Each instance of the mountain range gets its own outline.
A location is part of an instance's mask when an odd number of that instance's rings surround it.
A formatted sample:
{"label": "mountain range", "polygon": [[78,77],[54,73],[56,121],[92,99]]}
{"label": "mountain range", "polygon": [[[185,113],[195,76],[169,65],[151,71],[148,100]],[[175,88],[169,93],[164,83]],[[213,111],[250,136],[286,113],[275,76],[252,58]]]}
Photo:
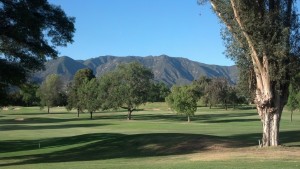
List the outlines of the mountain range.
{"label": "mountain range", "polygon": [[79,69],[88,68],[92,69],[97,78],[98,77],[109,71],[114,69],[121,63],[127,63],[131,62],[136,61],[148,68],[151,69],[154,75],[154,80],[165,83],[169,86],[176,84],[178,85],[187,84],[197,79],[201,76],[206,76],[211,78],[218,77],[224,77],[228,79],[230,83],[235,84],[238,79],[238,71],[236,66],[226,66],[212,65],[201,63],[184,58],[176,57],[172,57],[165,55],[159,56],[149,56],[145,57],[133,56],[122,57],[112,56],[102,56],[85,60],[75,60],[71,58],[66,56],[60,57],[56,59],[47,61],[45,65],[45,70],[37,72],[33,75],[33,80],[40,83],[45,79],[47,75],[52,74],[59,74],[62,78],[65,83],[66,83],[72,80],[74,75]]}

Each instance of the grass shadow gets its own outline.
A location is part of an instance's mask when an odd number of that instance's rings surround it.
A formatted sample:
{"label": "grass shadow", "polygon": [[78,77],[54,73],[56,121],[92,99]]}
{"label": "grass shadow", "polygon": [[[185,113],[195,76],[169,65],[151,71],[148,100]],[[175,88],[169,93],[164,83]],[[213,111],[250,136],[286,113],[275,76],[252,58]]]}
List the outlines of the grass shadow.
{"label": "grass shadow", "polygon": [[[86,143],[86,144],[65,150],[52,152],[43,154],[28,155],[2,158],[0,160],[16,160],[20,162],[17,162],[4,164],[0,164],[0,166],[19,165],[41,163],[63,162],[80,161],[88,161],[121,158],[135,158],[157,156],[161,156],[185,154],[202,151],[206,151],[212,144],[220,144],[223,142],[229,143],[222,138],[214,136],[206,135],[170,133],[135,134],[131,135],[110,133],[103,133],[101,134],[88,134],[70,137],[47,139],[42,142],[42,145],[47,145],[47,147],[61,146],[82,143]],[[12,142],[19,147],[23,147],[18,151],[27,150],[31,148],[37,149],[38,139],[28,143],[18,140],[20,141],[0,142],[2,146]],[[31,144],[31,146],[26,146],[27,144]],[[6,151],[10,151],[7,148]]]}
{"label": "grass shadow", "polygon": [[[239,148],[257,145],[257,140],[261,135],[260,133],[244,134],[222,137],[209,135],[195,134],[169,133],[134,134],[130,135],[114,133],[102,133],[100,134],[94,133],[75,136],[58,138],[45,139],[42,144],[47,147],[53,147],[83,143],[85,144],[64,150],[41,154],[17,156],[12,157],[0,158],[0,160],[16,161],[11,163],[0,164],[0,166],[21,165],[25,164],[48,163],[82,161],[88,161],[121,158],[133,158],[176,155],[187,154],[198,152],[202,152],[210,150],[214,147],[233,148]],[[281,133],[281,140],[283,144],[291,142],[300,142],[300,131],[287,131]],[[10,141],[18,147],[23,147],[18,150],[28,150],[31,148],[38,148],[36,143],[40,140],[33,140],[31,144],[35,143],[34,147],[27,147],[28,142],[21,140],[17,140],[15,141]],[[9,142],[0,142],[2,146],[9,144]],[[9,149],[3,149],[7,151]]]}
{"label": "grass shadow", "polygon": [[78,117],[70,118],[60,118],[42,117],[34,117],[26,118],[25,116],[25,118],[21,120],[11,119],[2,119],[0,120],[0,124],[29,124],[46,123],[60,123],[74,121],[80,121],[87,120],[87,118],[80,118],[82,117],[76,118]]}
{"label": "grass shadow", "polygon": [[101,123],[103,124],[69,124],[51,125],[8,125],[0,126],[0,130],[3,131],[7,131],[24,130],[39,130],[56,129],[61,129],[72,128],[89,127],[96,127],[108,125],[112,125],[110,124],[105,124]]}
{"label": "grass shadow", "polygon": [[[220,123],[239,122],[259,121],[258,117],[257,119],[252,117],[257,117],[256,113],[224,113],[220,114],[203,114],[192,116],[191,119],[192,122],[196,122],[215,123]],[[187,117],[182,115],[172,114],[139,114],[137,113],[132,115],[133,120],[146,120],[171,121],[178,121],[176,122],[183,121],[187,121]],[[115,117],[110,115],[108,116],[102,116],[98,118],[111,119],[119,119],[123,118],[123,119],[127,116],[117,116]]]}
{"label": "grass shadow", "polygon": [[260,121],[258,118],[256,119],[229,119],[215,120],[210,120],[204,121],[207,123],[225,123],[240,122],[247,122]]}
{"label": "grass shadow", "polygon": [[22,113],[23,112],[15,113],[9,113],[6,115],[21,115],[25,116],[29,115],[33,116],[31,115],[52,115],[50,114],[56,115],[71,114],[76,114],[73,112],[69,112],[65,111],[67,112],[49,112],[51,113],[44,112],[30,113],[26,112]]}

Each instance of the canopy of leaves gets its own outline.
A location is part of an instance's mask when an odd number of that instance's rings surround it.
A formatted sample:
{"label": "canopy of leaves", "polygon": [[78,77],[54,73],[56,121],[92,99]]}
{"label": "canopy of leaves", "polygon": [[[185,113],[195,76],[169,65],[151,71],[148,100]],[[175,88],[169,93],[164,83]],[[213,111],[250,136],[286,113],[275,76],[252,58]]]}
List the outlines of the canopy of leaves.
{"label": "canopy of leaves", "polygon": [[68,89],[68,95],[67,93],[68,100],[67,109],[70,110],[74,108],[78,110],[79,111],[83,111],[84,108],[82,103],[80,103],[81,96],[80,95],[78,90],[80,89],[82,85],[83,85],[95,77],[92,70],[87,68],[85,69],[81,69],[79,70],[75,73],[73,81],[69,84]]}
{"label": "canopy of leaves", "polygon": [[29,74],[36,70],[42,69],[47,58],[47,57],[56,58],[58,53],[55,47],[58,46],[65,46],[69,43],[73,42],[74,24],[75,19],[72,17],[68,17],[60,7],[49,4],[46,0],[0,0],[0,78],[0,90],[5,90],[5,88],[11,85],[18,85],[24,83]]}
{"label": "canopy of leaves", "polygon": [[170,91],[170,90],[166,84],[161,82],[159,83],[151,83],[151,87],[149,92],[148,99],[147,101],[152,102],[161,102],[165,101],[165,98],[169,95]]}
{"label": "canopy of leaves", "polygon": [[178,114],[182,114],[188,116],[193,116],[197,109],[197,99],[198,101],[196,94],[195,96],[193,92],[190,87],[191,86],[174,86],[173,88],[172,86],[171,92],[167,98],[166,96],[166,101],[172,110],[178,113]]}
{"label": "canopy of leaves", "polygon": [[92,113],[99,109],[101,105],[101,101],[98,98],[99,94],[98,86],[99,88],[98,82],[96,78],[90,79],[92,80],[85,79],[80,87],[79,86],[78,93],[79,99],[78,101],[82,108],[86,109],[87,111],[91,113],[91,119],[92,117]]}
{"label": "canopy of leaves", "polygon": [[37,105],[39,101],[39,99],[36,95],[37,89],[38,91],[39,86],[35,84],[26,83],[26,84],[21,85],[20,90],[20,94],[24,103],[28,106],[30,106]]}
{"label": "canopy of leaves", "polygon": [[149,70],[140,64],[136,62],[131,62],[133,63],[119,65],[117,69],[114,71],[106,74],[100,78],[100,82],[99,86],[102,92],[100,92],[100,97],[102,101],[102,108],[105,109],[117,108],[121,107],[126,109],[129,111],[133,111],[137,107],[147,101],[149,92],[151,87],[151,79],[153,79],[153,73]]}
{"label": "canopy of leaves", "polygon": [[50,74],[52,75],[48,75],[44,82],[41,85],[37,92],[37,94],[40,98],[40,103],[41,107],[47,106],[48,108],[51,107],[58,105],[61,98],[62,88],[62,82],[59,76],[60,75],[54,74]]}
{"label": "canopy of leaves", "polygon": [[[227,46],[226,55],[235,61],[240,70],[240,80],[246,81],[252,90],[256,88],[255,75],[254,70],[259,64],[263,64],[263,56],[268,63],[271,83],[275,86],[279,87],[288,85],[292,77],[296,75],[299,71],[300,41],[300,25],[295,0],[262,0],[258,1],[248,0],[224,0],[220,1],[216,0],[210,0],[214,10],[224,24],[224,29],[222,30],[222,34],[226,48]],[[198,0],[201,5],[209,0]],[[253,53],[257,54],[257,59],[253,58]],[[239,18],[236,17],[238,14]]]}

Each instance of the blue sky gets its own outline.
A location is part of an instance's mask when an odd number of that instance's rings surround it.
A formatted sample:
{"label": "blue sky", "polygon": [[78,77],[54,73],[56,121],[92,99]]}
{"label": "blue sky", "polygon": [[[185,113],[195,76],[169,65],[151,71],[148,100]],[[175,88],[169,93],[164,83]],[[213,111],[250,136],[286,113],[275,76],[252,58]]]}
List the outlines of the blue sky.
{"label": "blue sky", "polygon": [[209,64],[230,65],[234,64],[231,60],[226,58],[223,53],[225,49],[220,34],[220,24],[218,19],[212,12],[209,5],[205,6],[199,6],[196,0],[98,0],[49,0],[50,3],[61,6],[68,16],[72,16],[76,17],[74,43],[64,48],[58,48],[60,55],[65,55],[75,59],[84,59],[106,55],[123,56],[147,56],[151,55],[156,56],[164,54],[175,57],[184,57],[191,60]]}

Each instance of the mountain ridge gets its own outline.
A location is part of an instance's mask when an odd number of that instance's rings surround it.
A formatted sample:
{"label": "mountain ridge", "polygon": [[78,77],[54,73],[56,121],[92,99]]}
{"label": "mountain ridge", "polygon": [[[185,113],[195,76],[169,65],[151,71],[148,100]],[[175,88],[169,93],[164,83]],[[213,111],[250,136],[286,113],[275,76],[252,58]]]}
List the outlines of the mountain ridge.
{"label": "mountain ridge", "polygon": [[47,75],[52,74],[59,74],[66,83],[72,80],[77,70],[84,68],[89,68],[93,70],[94,74],[98,77],[109,71],[115,69],[119,64],[123,63],[127,63],[131,62],[136,61],[140,63],[151,70],[154,74],[154,80],[157,81],[163,82],[169,86],[176,85],[188,84],[197,79],[201,76],[207,76],[211,78],[218,77],[224,77],[228,79],[230,83],[235,84],[237,80],[238,71],[236,66],[223,66],[206,64],[190,60],[186,58],[178,57],[172,57],[165,55],[140,57],[142,56],[129,56],[123,57],[107,55],[108,56],[101,56],[84,60],[75,60],[67,56],[63,56],[58,58],[54,60],[50,60],[45,63],[45,70],[37,72],[33,75],[34,81],[39,82],[43,81]]}

